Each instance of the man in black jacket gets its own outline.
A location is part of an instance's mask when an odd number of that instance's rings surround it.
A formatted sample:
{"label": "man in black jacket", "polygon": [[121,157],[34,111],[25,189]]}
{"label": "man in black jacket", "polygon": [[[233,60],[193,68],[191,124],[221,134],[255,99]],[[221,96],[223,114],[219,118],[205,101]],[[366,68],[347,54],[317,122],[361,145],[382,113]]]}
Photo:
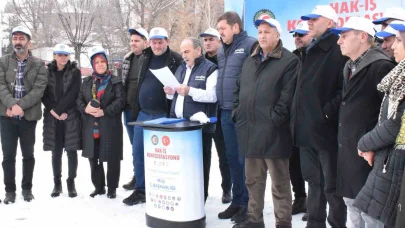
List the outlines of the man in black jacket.
{"label": "man in black jacket", "polygon": [[[129,121],[130,122],[136,121],[132,117],[132,112],[134,108],[136,95],[136,89],[138,84],[139,64],[139,59],[141,55],[143,50],[148,47],[148,42],[149,36],[146,30],[142,28],[131,28],[128,30],[131,36],[130,37],[130,41],[131,51],[124,58],[122,66],[122,74],[121,76],[125,91],[126,103],[125,109],[123,113],[124,115],[124,123],[132,146],[133,143],[134,127],[133,125],[128,125]],[[132,179],[127,183],[123,185],[123,189],[132,190],[135,188],[136,177],[135,179],[135,157],[132,153],[133,161],[133,165],[134,173]]]}
{"label": "man in black jacket", "polygon": [[355,198],[365,184],[371,168],[368,164],[362,157],[358,156],[357,147],[358,140],[366,133],[373,129],[377,123],[383,94],[377,90],[377,86],[383,78],[394,68],[394,64],[384,53],[380,48],[373,48],[375,31],[373,23],[368,19],[361,17],[351,17],[342,28],[332,29],[333,33],[341,34],[340,39],[337,41],[341,48],[342,54],[351,58],[346,64],[343,72],[344,76],[341,102],[339,116],[339,122],[338,143],[342,145],[339,149],[338,155],[337,174],[337,194],[343,197],[348,209],[348,217],[353,227],[373,227],[377,224],[370,222],[367,215],[352,205]]}
{"label": "man in black jacket", "polygon": [[[307,209],[306,200],[307,202],[307,196],[305,188],[305,182],[301,170],[300,158],[299,147],[293,146],[292,155],[290,159],[290,165],[289,167],[291,183],[293,187],[294,197],[293,205],[292,210],[292,215],[302,213],[306,213]],[[296,47],[297,48],[293,52],[303,63],[306,55],[306,49],[309,45],[313,39],[308,35],[309,30],[307,21],[301,21],[297,26],[295,30],[290,31],[293,35]],[[307,214],[302,218],[305,222],[307,219]]]}
{"label": "man in black jacket", "polygon": [[292,199],[289,172],[289,160],[292,150],[292,136],[289,128],[291,104],[296,86],[296,79],[300,71],[301,64],[298,57],[283,47],[280,37],[281,27],[277,20],[271,18],[264,20],[257,20],[255,23],[258,28],[258,44],[251,55],[244,62],[241,74],[238,80],[234,96],[233,113],[233,118],[236,122],[238,144],[245,158],[246,180],[246,185],[249,192],[248,215],[248,220],[233,227],[236,228],[264,228],[263,213],[267,173],[269,171],[272,183],[272,192],[276,222],[275,228],[291,228],[292,213]]}
{"label": "man in black jacket", "polygon": [[[149,69],[159,69],[167,67],[174,73],[180,64],[182,60],[181,56],[177,53],[173,51],[168,47],[169,41],[167,31],[162,28],[156,27],[151,30],[149,35],[150,43],[150,47],[144,50],[142,55],[139,60],[139,71],[138,78],[139,82],[136,88],[134,109],[131,117],[137,121],[146,121],[168,116],[171,102],[166,99],[166,95],[162,88],[163,88],[163,84],[157,79]],[[143,131],[142,127],[134,126],[133,149],[136,182],[134,191],[129,197],[123,200],[124,203],[128,205],[134,205],[146,202],[145,201],[145,182],[144,159]]]}
{"label": "man in black jacket", "polygon": [[[232,200],[232,195],[231,191],[232,183],[231,179],[230,168],[226,156],[225,144],[223,132],[221,124],[221,114],[218,109],[217,120],[215,132],[213,137],[219,160],[219,166],[222,179],[221,186],[223,191],[222,198],[222,203],[230,203]],[[217,65],[218,64],[217,57],[218,50],[222,46],[220,38],[218,31],[212,28],[208,28],[205,32],[199,35],[203,38],[205,52],[205,58],[210,61]]]}
{"label": "man in black jacket", "polygon": [[302,173],[309,186],[307,204],[308,219],[307,228],[325,228],[327,215],[326,210],[327,202],[329,205],[328,222],[333,227],[346,227],[346,206],[342,197],[336,196],[336,171],[338,147],[337,139],[339,96],[342,85],[344,63],[348,60],[342,55],[337,42],[339,36],[330,32],[331,28],[336,27],[337,17],[335,10],[330,5],[317,5],[311,14],[300,17],[304,20],[308,20],[309,34],[314,40],[306,50],[306,57],[302,67],[302,71],[298,79],[292,114],[292,130],[296,146],[300,147]]}

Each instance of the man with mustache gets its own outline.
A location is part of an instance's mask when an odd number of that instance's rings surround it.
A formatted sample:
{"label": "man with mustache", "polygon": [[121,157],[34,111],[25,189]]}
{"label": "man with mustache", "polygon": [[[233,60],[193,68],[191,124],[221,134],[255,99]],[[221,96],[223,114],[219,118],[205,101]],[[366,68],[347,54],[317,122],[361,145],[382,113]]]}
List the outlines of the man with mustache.
{"label": "man with mustache", "polygon": [[[174,74],[182,60],[180,55],[169,48],[170,42],[167,31],[163,28],[158,27],[151,29],[149,35],[149,42],[150,46],[143,51],[139,59],[138,85],[136,86],[134,106],[132,113],[132,119],[138,121],[144,121],[156,119],[168,116],[170,109],[171,101],[166,99],[166,95],[163,89],[163,85],[153,74],[149,69],[160,69],[166,67]],[[133,193],[128,197],[123,200],[123,204],[134,205],[145,203],[145,183],[143,129],[139,126],[134,126],[133,149],[135,175],[136,181]]]}
{"label": "man with mustache", "polygon": [[41,107],[41,99],[47,85],[47,79],[45,65],[43,61],[33,56],[29,49],[31,42],[31,33],[27,27],[19,26],[12,30],[12,37],[13,53],[0,58],[0,119],[2,127],[1,141],[2,143],[4,180],[6,195],[4,202],[5,204],[14,203],[16,198],[15,167],[15,161],[17,149],[17,143],[19,140],[22,153],[23,170],[22,177],[22,195],[24,200],[28,202],[34,199],[32,192],[32,181],[35,161],[34,154],[35,132],[37,121],[41,119],[42,114]]}

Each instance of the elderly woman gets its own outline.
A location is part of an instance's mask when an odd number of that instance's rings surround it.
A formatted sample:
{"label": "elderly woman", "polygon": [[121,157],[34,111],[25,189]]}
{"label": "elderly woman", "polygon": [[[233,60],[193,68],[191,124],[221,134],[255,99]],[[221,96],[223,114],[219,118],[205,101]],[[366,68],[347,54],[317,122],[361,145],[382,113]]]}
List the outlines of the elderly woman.
{"label": "elderly woman", "polygon": [[95,190],[89,195],[92,197],[99,195],[105,194],[105,175],[103,166],[103,162],[107,162],[107,185],[108,187],[107,198],[116,198],[116,188],[118,187],[120,174],[120,162],[123,157],[123,132],[121,116],[125,103],[123,85],[121,79],[111,74],[111,72],[108,68],[108,61],[104,49],[97,47],[91,50],[90,59],[94,71],[92,75],[84,79],[81,88],[77,102],[79,110],[82,114],[82,129],[83,151],[82,156],[89,158],[91,170],[91,177]]}
{"label": "elderly woman", "polygon": [[[393,22],[389,25],[396,30],[401,29],[401,32],[397,34],[395,42],[392,46],[394,53],[395,61],[399,63],[392,71],[385,76],[377,87],[379,91],[385,94],[381,107],[379,120],[374,129],[363,136],[358,143],[358,152],[373,168],[369,175],[365,185],[355,199],[354,206],[358,208],[362,211],[362,216],[365,221],[365,227],[381,228],[388,227],[394,227],[398,208],[398,202],[405,164],[405,118],[404,114],[405,106],[404,98],[405,94],[405,22]],[[405,226],[402,223],[400,227]]]}
{"label": "elderly woman", "polygon": [[52,197],[58,197],[62,192],[61,171],[62,173],[62,158],[63,150],[66,151],[68,159],[68,172],[67,185],[69,197],[76,197],[77,193],[75,187],[74,179],[76,178],[78,164],[77,151],[81,149],[81,139],[80,114],[77,109],[76,102],[80,90],[81,82],[81,73],[77,66],[76,62],[71,62],[69,47],[64,44],[57,44],[54,49],[54,61],[48,64],[47,70],[48,82],[42,101],[44,105],[43,144],[44,151],[52,151],[52,163],[54,182],[54,188],[51,194]]}

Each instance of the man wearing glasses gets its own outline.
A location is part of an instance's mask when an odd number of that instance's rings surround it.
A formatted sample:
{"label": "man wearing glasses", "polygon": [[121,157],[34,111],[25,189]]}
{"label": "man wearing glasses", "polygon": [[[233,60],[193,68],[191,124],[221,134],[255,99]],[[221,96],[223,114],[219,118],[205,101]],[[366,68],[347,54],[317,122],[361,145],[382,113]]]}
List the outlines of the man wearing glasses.
{"label": "man wearing glasses", "polygon": [[306,52],[305,51],[306,49],[312,41],[313,39],[308,34],[308,30],[309,30],[307,21],[302,21],[296,26],[298,27],[294,30],[290,31],[290,33],[293,33],[294,40],[296,48],[297,49],[292,52],[299,57],[302,62],[306,59],[305,58]]}

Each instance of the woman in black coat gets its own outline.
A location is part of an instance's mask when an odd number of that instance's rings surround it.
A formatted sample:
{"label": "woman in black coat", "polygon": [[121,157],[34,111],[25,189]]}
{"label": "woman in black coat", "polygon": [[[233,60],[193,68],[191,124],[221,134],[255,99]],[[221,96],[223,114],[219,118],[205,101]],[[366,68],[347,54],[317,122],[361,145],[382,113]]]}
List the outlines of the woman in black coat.
{"label": "woman in black coat", "polygon": [[[398,64],[388,75],[383,78],[377,89],[385,94],[381,107],[378,123],[373,130],[364,135],[359,141],[358,146],[358,153],[362,157],[373,167],[369,175],[365,184],[357,196],[353,205],[358,208],[367,215],[368,221],[374,227],[386,227],[390,228],[394,227],[396,218],[402,178],[404,173],[405,163],[405,116],[404,118],[405,104],[404,100],[405,92],[405,33],[401,33],[401,35],[396,37],[396,40],[392,47],[394,51],[395,60]],[[401,124],[401,118],[403,119]]]}
{"label": "woman in black coat", "polygon": [[54,188],[51,194],[52,197],[58,197],[62,192],[61,174],[62,168],[62,154],[65,149],[68,159],[68,173],[67,184],[69,197],[76,197],[77,193],[75,187],[74,179],[76,178],[78,164],[77,151],[81,149],[81,137],[80,114],[77,109],[76,102],[81,84],[81,73],[75,62],[69,61],[70,57],[69,46],[62,44],[57,44],[54,50],[54,61],[49,64],[47,69],[48,83],[42,101],[44,105],[43,144],[44,151],[52,151],[52,164],[54,180]]}
{"label": "woman in black coat", "polygon": [[112,75],[108,68],[108,62],[103,48],[93,48],[90,57],[91,63],[94,71],[92,75],[84,79],[82,85],[77,102],[79,110],[82,114],[82,131],[83,151],[82,156],[89,158],[91,170],[91,177],[95,190],[89,195],[92,197],[99,195],[105,194],[105,178],[103,162],[107,162],[107,183],[108,189],[107,198],[115,198],[120,176],[120,162],[123,157],[123,133],[121,116],[125,103],[123,85],[121,79]]}

